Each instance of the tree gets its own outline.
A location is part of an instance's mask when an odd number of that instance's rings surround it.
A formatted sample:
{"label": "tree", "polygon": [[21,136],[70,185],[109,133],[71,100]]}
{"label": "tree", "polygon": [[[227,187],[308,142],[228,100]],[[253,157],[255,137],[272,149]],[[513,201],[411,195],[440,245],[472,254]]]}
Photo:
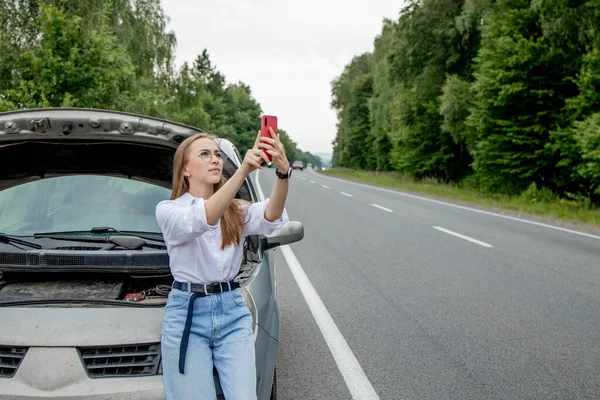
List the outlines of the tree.
{"label": "tree", "polygon": [[[457,182],[474,174],[468,182],[481,185],[482,189],[512,193],[535,187],[566,198],[589,198],[598,203],[597,151],[598,119],[600,106],[600,0],[411,0],[401,11],[397,21],[384,21],[381,33],[375,39],[373,52],[354,57],[332,84],[332,104],[338,115],[337,135],[334,144],[334,165],[383,170],[390,168],[416,178],[433,177],[441,181]],[[370,95],[365,95],[367,76],[370,80]],[[376,161],[366,159],[364,148]]]}
{"label": "tree", "polygon": [[534,183],[539,187],[548,187],[555,190],[560,186],[556,166],[558,161],[552,153],[552,131],[563,129],[571,123],[570,118],[564,112],[567,99],[576,95],[577,89],[571,78],[575,72],[574,56],[562,39],[546,27],[552,19],[542,6],[555,7],[549,3],[532,5],[526,0],[499,1],[498,9],[483,28],[482,46],[477,61],[475,90],[477,94],[468,124],[477,131],[477,144],[474,154],[474,168],[490,188],[510,192],[519,192]]}
{"label": "tree", "polygon": [[125,93],[132,87],[133,75],[133,66],[124,49],[102,22],[95,31],[87,29],[81,17],[70,15],[54,6],[40,5],[39,16],[34,25],[37,33],[37,41],[26,42],[18,58],[13,58],[18,69],[2,82],[3,86],[2,90],[5,107],[15,108],[50,107],[62,107],[66,106],[121,109],[123,105],[121,93]]}
{"label": "tree", "polygon": [[[372,66],[372,55],[369,53],[364,53],[359,56],[353,58],[349,64],[344,68],[344,72],[337,78],[332,81],[332,99],[331,106],[336,110],[338,118],[338,131],[333,142],[333,161],[334,165],[342,167],[352,167],[359,168],[364,165],[364,160],[353,160],[354,149],[351,147],[361,144],[362,148],[366,149],[366,143],[356,143],[360,141],[359,136],[367,137],[370,133],[369,131],[357,132],[357,128],[352,126],[352,118],[357,119],[351,115],[355,111],[363,114],[357,118],[364,118],[364,108],[365,104],[360,105],[368,100],[364,95],[363,90],[355,87],[356,80],[360,77],[370,73]],[[362,125],[362,129],[369,125]],[[360,98],[354,98],[357,94]]]}
{"label": "tree", "polygon": [[355,79],[349,96],[349,100],[344,111],[345,118],[343,122],[346,126],[345,132],[344,145],[338,150],[340,153],[340,158],[343,162],[343,166],[350,168],[374,170],[376,166],[376,160],[372,151],[373,147],[374,139],[370,131],[370,121],[368,101],[372,94],[372,84],[373,82],[371,74],[364,74]]}
{"label": "tree", "polygon": [[461,175],[465,175],[469,172],[467,168],[472,162],[471,152],[476,144],[474,133],[466,123],[470,110],[474,106],[472,101],[473,95],[472,88],[470,83],[455,75],[449,75],[442,89],[442,94],[440,98],[440,108],[439,112],[443,119],[441,127],[442,132],[449,134],[452,138],[454,142],[459,148],[459,153],[456,160],[467,170]]}
{"label": "tree", "polygon": [[[164,14],[159,0],[113,0],[105,2],[90,0],[73,1],[65,0],[0,0],[0,111],[23,108],[72,106],[112,109],[164,118],[194,126],[229,139],[243,152],[253,145],[260,123],[261,106],[252,95],[250,87],[242,82],[229,84],[210,59],[209,52],[205,48],[190,67],[186,62],[177,72],[173,66],[175,35],[165,29],[169,18]],[[294,144],[293,151],[303,154]]]}
{"label": "tree", "polygon": [[391,154],[391,162],[398,171],[419,178],[432,177],[445,181],[451,181],[459,179],[467,173],[469,158],[464,155],[464,144],[456,143],[448,132],[441,129],[443,120],[440,114],[440,97],[447,74],[468,74],[471,61],[468,57],[472,52],[457,26],[456,20],[462,14],[462,1],[428,0],[424,1],[412,1],[402,11],[395,29],[391,52],[388,57],[390,76],[397,90],[395,95],[391,112],[391,129],[390,136],[393,147]]}
{"label": "tree", "polygon": [[374,41],[372,83],[372,96],[369,103],[371,128],[371,133],[373,137],[373,147],[372,151],[376,161],[376,171],[388,171],[392,169],[390,157],[390,153],[392,149],[392,143],[389,136],[391,129],[391,107],[397,89],[390,78],[388,58],[391,50],[391,46],[395,27],[395,23],[389,20],[384,20],[382,31],[380,35]]}
{"label": "tree", "polygon": [[581,153],[582,161],[578,167],[578,172],[587,180],[588,184],[586,188],[588,196],[597,201],[600,200],[600,113],[595,113],[583,120],[575,123],[575,137],[581,149]]}

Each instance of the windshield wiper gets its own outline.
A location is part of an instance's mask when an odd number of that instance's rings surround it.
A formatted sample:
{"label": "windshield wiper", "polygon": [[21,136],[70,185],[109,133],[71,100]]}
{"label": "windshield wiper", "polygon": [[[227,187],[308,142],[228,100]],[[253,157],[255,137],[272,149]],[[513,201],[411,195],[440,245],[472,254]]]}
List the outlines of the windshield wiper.
{"label": "windshield wiper", "polygon": [[89,231],[96,234],[109,233],[116,233],[120,235],[135,236],[143,239],[165,242],[162,233],[158,233],[138,231],[120,231],[114,228],[110,227],[94,227]]}
{"label": "windshield wiper", "polygon": [[[134,236],[143,239],[162,242],[164,243],[164,239],[161,233],[130,231],[120,231],[111,227],[93,227],[88,231],[84,230],[76,231],[50,232],[40,233],[35,233],[33,237],[40,238],[48,238],[69,240],[73,240],[73,237],[67,237],[71,235],[98,234],[108,234],[113,233],[124,236]],[[83,241],[97,241],[96,239],[90,240],[82,237],[77,239]]]}
{"label": "windshield wiper", "polygon": [[[40,249],[43,247],[42,246],[36,243],[31,242],[12,236],[7,235],[3,233],[0,233],[0,243],[3,243],[12,245],[19,244],[31,247],[32,248]],[[17,246],[16,246],[14,247],[21,248]]]}

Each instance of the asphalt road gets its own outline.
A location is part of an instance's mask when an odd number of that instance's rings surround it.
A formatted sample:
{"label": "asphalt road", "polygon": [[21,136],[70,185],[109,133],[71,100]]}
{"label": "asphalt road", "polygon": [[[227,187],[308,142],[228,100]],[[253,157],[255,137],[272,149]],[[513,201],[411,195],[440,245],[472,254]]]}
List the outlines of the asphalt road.
{"label": "asphalt road", "polygon": [[[291,219],[301,221],[305,228],[305,239],[290,246],[379,399],[415,400],[420,399],[600,399],[600,237],[585,236],[425,200],[323,176],[312,170],[294,171],[286,208]],[[278,390],[280,399],[353,399],[351,391],[299,287],[286,262],[282,249],[276,251],[276,270],[282,318],[280,350],[278,356]],[[275,178],[274,170],[265,168],[258,175],[265,197],[269,196]]]}

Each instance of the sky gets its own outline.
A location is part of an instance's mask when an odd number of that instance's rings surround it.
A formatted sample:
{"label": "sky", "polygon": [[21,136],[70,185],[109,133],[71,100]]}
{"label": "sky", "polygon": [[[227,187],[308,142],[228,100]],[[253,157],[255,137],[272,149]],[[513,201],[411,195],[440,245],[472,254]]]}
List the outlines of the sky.
{"label": "sky", "polygon": [[284,129],[303,151],[331,153],[336,131],[337,116],[331,105],[331,81],[341,74],[345,65],[355,56],[367,51],[372,52],[374,39],[381,31],[384,18],[396,20],[403,1],[379,0],[199,0],[162,0],[163,11],[170,19],[167,29],[175,33],[177,40],[175,64],[179,67],[186,61],[191,62],[206,48],[213,64],[231,84],[240,81],[250,86],[252,95],[261,106],[263,113],[278,116],[278,127]]}

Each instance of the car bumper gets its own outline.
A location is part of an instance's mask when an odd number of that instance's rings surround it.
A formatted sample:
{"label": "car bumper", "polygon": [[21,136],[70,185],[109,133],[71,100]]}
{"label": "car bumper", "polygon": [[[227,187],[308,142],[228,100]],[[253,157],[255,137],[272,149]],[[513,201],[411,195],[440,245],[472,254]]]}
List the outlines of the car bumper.
{"label": "car bumper", "polygon": [[162,375],[138,377],[112,378],[91,378],[87,375],[77,350],[69,347],[49,348],[38,348],[34,347],[29,349],[15,375],[10,378],[0,378],[0,399],[28,400],[39,399],[55,399],[68,400],[75,399],[98,400],[104,399],[157,400],[164,400],[165,396],[163,386]]}
{"label": "car bumper", "polygon": [[[38,308],[14,308],[0,308],[0,320],[2,324],[0,331],[0,349],[26,349],[26,353],[21,353],[21,360],[13,376],[7,377],[0,367],[0,400],[66,399],[132,399],[165,399],[162,375],[158,367],[151,376],[135,376],[119,377],[115,376],[91,377],[82,356],[81,349],[92,347],[113,347],[155,345],[159,343],[164,309],[160,308]],[[279,329],[279,311],[273,297],[257,296],[255,305],[261,314],[270,317],[261,319],[261,325],[267,328],[269,333],[262,328],[258,329],[256,339],[258,399],[269,399],[278,345]],[[215,375],[218,399],[222,399],[218,379]],[[264,269],[260,274],[269,274],[269,269]]]}

